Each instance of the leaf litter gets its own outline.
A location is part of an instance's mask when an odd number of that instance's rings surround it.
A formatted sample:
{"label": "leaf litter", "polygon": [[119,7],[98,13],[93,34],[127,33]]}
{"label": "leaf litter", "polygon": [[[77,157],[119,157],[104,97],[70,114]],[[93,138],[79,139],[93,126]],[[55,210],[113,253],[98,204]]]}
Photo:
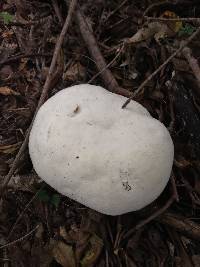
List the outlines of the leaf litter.
{"label": "leaf litter", "polygon": [[[142,93],[137,100],[145,106],[154,117],[162,121],[170,130],[175,146],[175,156],[173,172],[179,202],[174,201],[166,212],[163,208],[170,199],[172,188],[170,184],[156,201],[142,210],[116,217],[104,216],[58,194],[46,185],[40,189],[44,185],[34,172],[27,150],[23,153],[0,208],[0,246],[17,241],[16,243],[0,250],[0,263],[12,266],[79,266],[83,267],[102,266],[153,266],[199,266],[200,245],[199,208],[200,204],[199,173],[200,135],[199,106],[200,88],[193,71],[183,54],[179,53],[154,77],[146,85]],[[65,1],[50,1],[4,0],[0,5],[0,173],[0,184],[2,184],[24,139],[36,108],[51,61],[55,44],[61,30],[61,24],[66,16],[67,10]],[[188,0],[168,1],[97,1],[79,1],[79,5],[91,28],[102,55],[118,86],[133,93],[144,80],[149,77],[181,44],[199,28],[200,6],[199,1],[193,1],[193,10]],[[90,54],[90,50],[82,39],[78,24],[74,18],[60,52],[48,97],[68,86],[90,81],[95,84],[105,86],[105,82],[103,76],[96,67],[95,57]],[[199,62],[200,54],[199,41],[196,37],[189,45],[191,56]],[[188,18],[188,21],[161,21],[162,18],[169,19]],[[162,213],[157,216],[151,216],[162,209]],[[151,17],[159,19],[151,22]],[[38,224],[39,226],[35,231],[31,232]]]}

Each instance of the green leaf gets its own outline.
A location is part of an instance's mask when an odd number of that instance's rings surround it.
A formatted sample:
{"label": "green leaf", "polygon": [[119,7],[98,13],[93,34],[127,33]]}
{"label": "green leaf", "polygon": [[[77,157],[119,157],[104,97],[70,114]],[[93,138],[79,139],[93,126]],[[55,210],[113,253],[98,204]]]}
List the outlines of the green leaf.
{"label": "green leaf", "polygon": [[186,35],[191,35],[196,29],[197,28],[188,23],[187,23],[183,26],[182,26],[178,33],[179,36]]}
{"label": "green leaf", "polygon": [[0,12],[0,17],[3,19],[4,23],[4,24],[8,24],[14,20],[14,16],[10,14],[7,12]]}
{"label": "green leaf", "polygon": [[57,209],[59,205],[61,199],[59,194],[53,194],[51,199],[50,200],[51,204],[55,206]]}
{"label": "green leaf", "polygon": [[38,199],[44,202],[48,202],[50,200],[50,196],[48,194],[46,190],[41,190],[38,195]]}

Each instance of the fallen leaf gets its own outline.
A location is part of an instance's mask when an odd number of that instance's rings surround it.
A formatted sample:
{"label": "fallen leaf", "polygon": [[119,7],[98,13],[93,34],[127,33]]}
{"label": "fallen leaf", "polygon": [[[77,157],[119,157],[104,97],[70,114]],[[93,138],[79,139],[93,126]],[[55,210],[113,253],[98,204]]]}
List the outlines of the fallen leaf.
{"label": "fallen leaf", "polygon": [[21,71],[25,69],[27,64],[28,60],[27,58],[22,58],[20,62],[20,64],[18,70]]}
{"label": "fallen leaf", "polygon": [[170,29],[166,23],[156,22],[150,22],[149,24],[138,30],[136,34],[135,34],[130,38],[126,41],[130,44],[139,42],[147,40],[152,37],[158,42],[159,40],[164,38],[174,36],[175,34],[175,32],[171,29]]}
{"label": "fallen leaf", "polygon": [[95,234],[91,236],[89,240],[90,247],[85,254],[82,260],[81,261],[81,267],[93,267],[99,256],[101,252],[103,247],[103,243],[101,239],[96,235]]}
{"label": "fallen leaf", "polygon": [[181,156],[180,155],[175,158],[177,159],[174,159],[174,162],[175,166],[181,169],[187,168],[188,167],[192,165],[191,162],[190,162]]}
{"label": "fallen leaf", "polygon": [[21,144],[21,142],[16,143],[11,145],[0,145],[0,152],[5,154],[9,154],[14,152],[18,149]]}
{"label": "fallen leaf", "polygon": [[66,241],[69,243],[69,242],[73,242],[73,241],[66,230],[67,229],[63,226],[60,226],[59,231],[60,236]]}
{"label": "fallen leaf", "polygon": [[78,62],[76,63],[72,63],[63,75],[63,79],[65,80],[72,81],[82,80],[84,79],[86,75],[86,71],[85,67]]}
{"label": "fallen leaf", "polygon": [[10,88],[6,86],[4,87],[0,87],[0,94],[7,96],[10,95],[21,95],[19,93]]}
{"label": "fallen leaf", "polygon": [[187,23],[181,27],[178,33],[179,36],[181,37],[185,35],[187,36],[192,34],[196,29],[197,28],[188,23]]}
{"label": "fallen leaf", "polygon": [[40,180],[38,176],[33,174],[27,175],[20,175],[16,174],[18,175],[13,176],[9,183],[9,187],[12,187],[14,190],[19,191],[19,190],[21,191],[35,193],[35,189],[38,184],[39,184]]}
{"label": "fallen leaf", "polygon": [[11,38],[13,36],[14,32],[11,30],[10,30],[3,32],[2,35],[3,38]]}
{"label": "fallen leaf", "polygon": [[[166,22],[168,26],[168,27],[176,33],[179,32],[179,31],[182,27],[182,21],[168,21]],[[161,15],[161,18],[170,18],[168,19],[173,18],[171,19],[179,18],[179,16],[175,15],[177,14],[171,11],[167,10]]]}
{"label": "fallen leaf", "polygon": [[53,253],[54,259],[63,267],[76,267],[74,252],[73,251],[72,246],[70,246],[61,241],[56,241],[54,244]]}
{"label": "fallen leaf", "polygon": [[3,20],[4,24],[8,24],[14,20],[14,16],[7,12],[0,12],[0,18]]}

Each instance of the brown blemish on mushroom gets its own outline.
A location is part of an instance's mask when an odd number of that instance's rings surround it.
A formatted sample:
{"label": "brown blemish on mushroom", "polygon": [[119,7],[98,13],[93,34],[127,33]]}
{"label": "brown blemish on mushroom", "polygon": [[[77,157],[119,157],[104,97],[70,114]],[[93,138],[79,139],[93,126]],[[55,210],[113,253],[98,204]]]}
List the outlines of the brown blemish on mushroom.
{"label": "brown blemish on mushroom", "polygon": [[128,180],[130,177],[130,173],[128,171],[124,171],[120,169],[120,176],[122,183],[123,188],[127,191],[130,191],[132,189],[130,185],[129,184]]}
{"label": "brown blemish on mushroom", "polygon": [[126,191],[130,191],[132,189],[127,180],[126,182],[122,182],[122,184],[124,188]]}
{"label": "brown blemish on mushroom", "polygon": [[69,117],[73,117],[77,115],[79,112],[80,114],[80,106],[78,105],[77,104],[72,113],[68,114]]}

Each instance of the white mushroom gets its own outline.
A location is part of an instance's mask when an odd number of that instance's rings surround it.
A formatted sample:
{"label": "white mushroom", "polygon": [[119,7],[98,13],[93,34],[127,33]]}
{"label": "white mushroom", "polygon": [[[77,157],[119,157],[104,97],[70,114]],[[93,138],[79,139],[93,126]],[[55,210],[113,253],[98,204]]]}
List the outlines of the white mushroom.
{"label": "white mushroom", "polygon": [[29,150],[33,165],[38,175],[51,186],[59,192],[99,212],[110,215],[117,215],[141,209],[156,199],[164,189],[170,176],[173,160],[174,147],[168,131],[162,123],[151,117],[147,110],[137,102],[132,101],[125,109],[120,109],[126,98],[112,93],[99,86],[84,84],[70,87],[61,91],[49,99],[40,109],[34,122],[29,141]]}

